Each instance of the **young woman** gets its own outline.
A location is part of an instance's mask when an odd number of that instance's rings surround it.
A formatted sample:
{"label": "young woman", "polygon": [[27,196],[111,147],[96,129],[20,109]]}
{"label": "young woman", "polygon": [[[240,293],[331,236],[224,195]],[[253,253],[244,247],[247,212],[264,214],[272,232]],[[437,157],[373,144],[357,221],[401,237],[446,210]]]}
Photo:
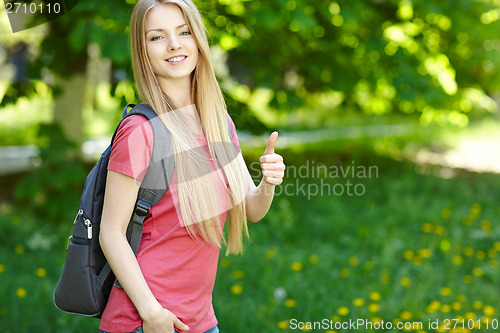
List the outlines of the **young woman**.
{"label": "young woman", "polygon": [[[248,235],[246,219],[256,223],[265,216],[273,199],[275,186],[281,184],[285,168],[282,157],[273,151],[279,133],[271,134],[266,150],[260,159],[263,177],[259,185],[255,186],[241,155],[234,124],[227,114],[222,94],[212,68],[206,33],[198,10],[190,0],[139,0],[133,10],[130,27],[132,62],[136,82],[140,98],[154,109],[170,132],[175,154],[175,170],[167,191],[161,201],[151,209],[145,220],[143,234],[137,257],[133,253],[126,239],[126,230],[137,196],[140,183],[151,157],[153,135],[151,125],[142,116],[131,116],[122,122],[114,142],[108,168],[108,175],[101,227],[100,240],[103,251],[123,289],[114,287],[99,325],[100,332],[143,332],[147,333],[185,331],[218,333],[217,323],[212,304],[212,296],[220,247],[225,244],[227,253],[242,253],[243,235]],[[229,214],[227,238],[222,230]]]}

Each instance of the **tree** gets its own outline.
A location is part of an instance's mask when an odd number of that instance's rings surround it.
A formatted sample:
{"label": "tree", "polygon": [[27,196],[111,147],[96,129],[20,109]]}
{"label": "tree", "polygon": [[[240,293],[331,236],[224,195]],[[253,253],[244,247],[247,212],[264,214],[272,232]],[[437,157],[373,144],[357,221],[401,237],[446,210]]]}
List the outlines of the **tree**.
{"label": "tree", "polygon": [[[446,2],[437,0],[375,0],[353,1],[279,0],[214,0],[196,2],[204,16],[214,50],[214,60],[220,70],[218,74],[223,85],[231,112],[239,114],[238,125],[253,129],[281,124],[307,126],[316,126],[335,117],[335,109],[361,111],[367,114],[396,113],[419,119],[424,123],[436,122],[463,125],[467,124],[469,117],[495,111],[498,107],[492,96],[500,90],[499,54],[500,6],[493,0],[459,0]],[[133,1],[112,0],[106,1],[88,0],[80,3],[69,13],[49,23],[49,30],[31,67],[31,78],[41,78],[43,69],[48,69],[60,77],[84,76],[88,44],[99,44],[102,56],[111,59],[113,73],[125,73],[125,78],[132,79],[129,60],[128,25]],[[13,101],[28,89],[14,86],[1,103]],[[123,76],[109,78],[115,86]],[[309,116],[312,109],[315,117]]]}

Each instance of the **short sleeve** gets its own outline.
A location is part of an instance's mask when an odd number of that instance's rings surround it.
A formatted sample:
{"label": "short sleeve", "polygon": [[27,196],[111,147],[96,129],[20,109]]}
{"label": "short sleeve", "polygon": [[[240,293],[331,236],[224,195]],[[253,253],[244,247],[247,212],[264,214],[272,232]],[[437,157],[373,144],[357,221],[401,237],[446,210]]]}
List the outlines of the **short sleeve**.
{"label": "short sleeve", "polygon": [[108,165],[108,170],[114,171],[131,177],[141,182],[146,174],[152,156],[153,138],[152,128],[149,122],[145,117],[138,115],[134,115],[128,117],[121,122],[114,140]]}

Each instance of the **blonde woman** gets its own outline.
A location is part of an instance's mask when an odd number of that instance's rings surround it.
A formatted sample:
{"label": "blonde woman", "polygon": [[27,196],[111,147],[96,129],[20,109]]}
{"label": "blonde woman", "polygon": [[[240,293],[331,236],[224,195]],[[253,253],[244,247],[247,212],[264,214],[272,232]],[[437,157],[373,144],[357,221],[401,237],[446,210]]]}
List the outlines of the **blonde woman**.
{"label": "blonde woman", "polygon": [[[133,10],[130,27],[132,62],[136,83],[141,99],[154,109],[170,132],[175,155],[175,169],[167,192],[158,204],[152,207],[144,223],[144,230],[137,258],[133,253],[126,239],[126,230],[137,196],[140,182],[150,160],[153,136],[151,125],[142,116],[130,116],[121,124],[114,142],[108,168],[108,177],[101,225],[100,240],[103,251],[123,289],[114,287],[99,325],[100,332],[124,332],[165,333],[188,331],[195,333],[219,333],[212,303],[212,295],[220,248],[225,245],[227,253],[242,253],[244,235],[248,236],[247,221],[257,222],[266,215],[274,195],[274,187],[282,183],[285,167],[282,157],[273,151],[278,136],[276,132],[271,135],[264,154],[260,159],[263,178],[259,185],[255,186],[241,155],[234,124],[227,114],[223,97],[212,69],[206,33],[198,10],[190,0],[139,0]],[[222,232],[228,215],[227,237]]]}

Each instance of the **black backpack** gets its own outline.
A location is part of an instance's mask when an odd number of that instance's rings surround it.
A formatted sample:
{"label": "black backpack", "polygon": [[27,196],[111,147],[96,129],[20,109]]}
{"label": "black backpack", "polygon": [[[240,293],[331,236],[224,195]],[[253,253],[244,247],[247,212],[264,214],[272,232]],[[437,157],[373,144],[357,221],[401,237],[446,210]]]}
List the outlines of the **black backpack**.
{"label": "black backpack", "polygon": [[[68,245],[66,257],[58,283],[53,296],[54,303],[57,308],[67,313],[100,318],[106,305],[114,280],[114,276],[102,252],[99,242],[99,234],[109,158],[112,146],[117,130],[115,130],[111,143],[86,178],[77,215],[74,221],[74,228]],[[146,104],[128,104],[124,110],[122,120],[131,115],[142,115],[148,119],[153,129],[154,140],[152,157],[146,174],[139,190],[137,201],[127,231],[127,237],[134,252],[136,254],[141,240],[144,220],[151,207],[159,202],[164,195],[171,179],[174,167],[174,157],[170,134],[152,108]],[[127,111],[130,106],[134,107],[128,114]]]}

